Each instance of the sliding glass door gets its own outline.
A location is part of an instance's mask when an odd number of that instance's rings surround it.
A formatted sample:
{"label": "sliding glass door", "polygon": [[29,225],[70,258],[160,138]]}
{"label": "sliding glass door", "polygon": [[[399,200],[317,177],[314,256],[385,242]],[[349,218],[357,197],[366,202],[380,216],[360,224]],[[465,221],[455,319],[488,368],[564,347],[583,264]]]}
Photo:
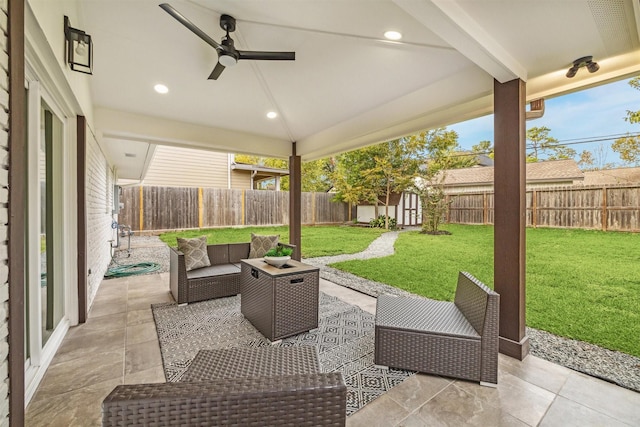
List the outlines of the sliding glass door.
{"label": "sliding glass door", "polygon": [[39,368],[48,365],[65,331],[58,331],[63,323],[67,327],[65,306],[66,295],[63,270],[64,262],[63,232],[64,228],[64,156],[65,120],[59,111],[42,91],[38,81],[30,81],[27,90],[27,164],[25,170],[27,186],[27,215],[25,235],[25,255],[26,263],[25,286],[25,378],[28,386],[31,381],[37,383],[44,370]]}

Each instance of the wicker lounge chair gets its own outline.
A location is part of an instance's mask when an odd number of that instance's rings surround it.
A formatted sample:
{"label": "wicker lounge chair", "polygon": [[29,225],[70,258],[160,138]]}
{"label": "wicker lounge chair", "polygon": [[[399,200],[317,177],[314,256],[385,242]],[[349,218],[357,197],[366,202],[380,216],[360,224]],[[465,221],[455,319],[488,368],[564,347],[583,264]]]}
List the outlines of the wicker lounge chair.
{"label": "wicker lounge chair", "polygon": [[257,348],[238,348],[200,351],[183,377],[181,382],[117,386],[105,399],[102,405],[102,426],[205,426],[226,425],[261,426],[344,426],[346,421],[346,387],[340,372],[321,373],[315,347],[261,347]]}
{"label": "wicker lounge chair", "polygon": [[460,272],[454,302],[437,301],[424,298],[396,297],[382,294],[377,301],[374,364],[476,381],[489,386],[497,384],[499,304],[499,295],[487,287],[468,273]]}

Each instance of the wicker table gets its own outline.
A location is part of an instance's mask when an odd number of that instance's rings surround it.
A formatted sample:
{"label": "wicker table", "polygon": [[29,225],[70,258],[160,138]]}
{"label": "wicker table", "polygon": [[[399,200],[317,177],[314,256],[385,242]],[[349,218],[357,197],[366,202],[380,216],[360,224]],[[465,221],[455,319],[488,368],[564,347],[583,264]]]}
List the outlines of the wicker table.
{"label": "wicker table", "polygon": [[291,259],[284,268],[277,268],[267,264],[261,257],[256,259],[246,259],[241,261],[241,312],[263,335],[271,341],[276,341],[286,337],[298,334],[318,327],[319,272],[318,268]]}

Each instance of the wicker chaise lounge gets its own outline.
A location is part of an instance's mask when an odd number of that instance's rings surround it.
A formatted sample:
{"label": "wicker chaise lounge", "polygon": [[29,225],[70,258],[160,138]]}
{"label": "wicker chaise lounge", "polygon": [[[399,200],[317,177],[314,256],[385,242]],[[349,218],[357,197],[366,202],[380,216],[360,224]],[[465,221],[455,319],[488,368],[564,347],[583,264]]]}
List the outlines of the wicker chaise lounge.
{"label": "wicker chaise lounge", "polygon": [[454,302],[437,301],[424,298],[396,297],[382,294],[377,301],[375,333],[375,347],[374,364],[476,381],[489,386],[497,384],[499,306],[499,295],[487,287],[468,273],[460,271]]}
{"label": "wicker chaise lounge", "polygon": [[346,421],[346,386],[340,373],[321,373],[315,347],[269,347],[256,348],[238,348],[200,351],[183,377],[182,382],[117,386],[105,399],[102,405],[102,426],[212,426],[223,425],[256,426],[344,426]]}

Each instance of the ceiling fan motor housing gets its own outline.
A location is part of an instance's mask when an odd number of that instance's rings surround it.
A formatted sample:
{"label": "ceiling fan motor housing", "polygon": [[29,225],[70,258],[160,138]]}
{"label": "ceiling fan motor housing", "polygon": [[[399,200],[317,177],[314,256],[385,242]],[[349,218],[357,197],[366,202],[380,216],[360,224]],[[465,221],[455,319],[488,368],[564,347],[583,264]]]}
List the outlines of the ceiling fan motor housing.
{"label": "ceiling fan motor housing", "polygon": [[228,32],[234,32],[236,28],[236,22],[235,18],[229,15],[223,14],[220,18],[220,27],[224,30]]}

